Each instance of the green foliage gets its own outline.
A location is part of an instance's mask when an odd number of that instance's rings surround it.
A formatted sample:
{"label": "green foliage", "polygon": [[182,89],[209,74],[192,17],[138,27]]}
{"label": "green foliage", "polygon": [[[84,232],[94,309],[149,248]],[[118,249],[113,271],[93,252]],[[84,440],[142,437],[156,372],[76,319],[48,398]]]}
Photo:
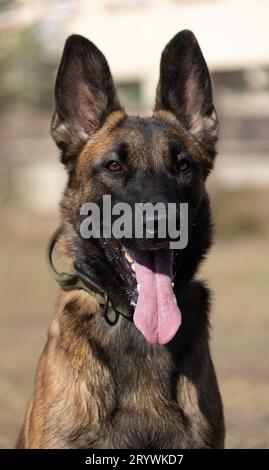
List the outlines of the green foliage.
{"label": "green foliage", "polygon": [[0,71],[1,81],[0,94],[1,110],[15,110],[26,107],[46,109],[52,107],[52,86],[55,67],[53,60],[48,54],[40,38],[36,31],[35,27],[22,30],[9,30],[1,33],[0,44]]}
{"label": "green foliage", "polygon": [[0,11],[3,12],[1,11],[6,11],[13,7],[15,3],[15,1],[13,0],[0,0]]}

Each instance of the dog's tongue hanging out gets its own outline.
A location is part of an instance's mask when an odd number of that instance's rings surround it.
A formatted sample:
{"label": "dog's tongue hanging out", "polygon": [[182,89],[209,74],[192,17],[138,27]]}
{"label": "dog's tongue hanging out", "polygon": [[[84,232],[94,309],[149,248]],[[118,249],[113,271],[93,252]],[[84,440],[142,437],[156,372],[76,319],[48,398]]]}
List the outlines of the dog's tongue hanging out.
{"label": "dog's tongue hanging out", "polygon": [[148,342],[154,344],[166,344],[174,337],[181,323],[181,314],[176,302],[172,286],[172,267],[171,252],[168,250],[144,251],[140,250],[135,250],[131,252],[135,265],[137,282],[139,285],[139,291],[137,303],[134,314],[134,322],[136,326],[142,333]]}

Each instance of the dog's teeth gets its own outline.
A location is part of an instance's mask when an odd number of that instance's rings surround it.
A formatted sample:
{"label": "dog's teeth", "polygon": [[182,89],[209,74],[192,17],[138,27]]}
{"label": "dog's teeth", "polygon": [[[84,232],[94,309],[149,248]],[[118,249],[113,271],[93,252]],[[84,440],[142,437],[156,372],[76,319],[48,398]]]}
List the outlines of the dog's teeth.
{"label": "dog's teeth", "polygon": [[138,282],[137,287],[138,294],[140,291],[140,284]]}
{"label": "dog's teeth", "polygon": [[132,262],[131,267],[131,268],[135,273],[136,271],[134,262]]}
{"label": "dog's teeth", "polygon": [[124,255],[127,261],[131,264],[132,264],[133,260],[125,248],[123,249]]}
{"label": "dog's teeth", "polygon": [[171,283],[172,287],[173,289],[174,287],[174,282]]}

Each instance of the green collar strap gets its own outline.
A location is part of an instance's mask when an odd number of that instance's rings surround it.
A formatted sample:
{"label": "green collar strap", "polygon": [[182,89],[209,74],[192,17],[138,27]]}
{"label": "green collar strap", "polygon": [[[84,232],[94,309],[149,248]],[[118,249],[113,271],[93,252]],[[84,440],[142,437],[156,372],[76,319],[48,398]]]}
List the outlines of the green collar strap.
{"label": "green collar strap", "polygon": [[81,266],[77,263],[75,263],[75,273],[58,272],[54,266],[52,257],[54,248],[62,232],[62,227],[59,227],[52,235],[47,245],[46,256],[49,272],[54,279],[63,290],[82,289],[88,292],[96,299],[98,303],[104,307],[104,315],[105,317],[109,309],[114,311],[118,315],[120,314],[129,319],[132,319],[132,310],[130,305],[113,305],[109,299],[106,292],[98,283],[94,276],[84,272]]}

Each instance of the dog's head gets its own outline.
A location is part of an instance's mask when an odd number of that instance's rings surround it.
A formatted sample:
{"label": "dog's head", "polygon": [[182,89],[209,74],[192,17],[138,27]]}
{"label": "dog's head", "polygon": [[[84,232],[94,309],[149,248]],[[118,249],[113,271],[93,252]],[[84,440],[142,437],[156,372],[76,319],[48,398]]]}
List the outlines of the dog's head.
{"label": "dog's head", "polygon": [[[211,82],[206,64],[195,36],[189,31],[182,31],[171,40],[162,53],[155,108],[151,117],[144,118],[127,115],[120,104],[106,59],[95,45],[83,37],[74,35],[67,40],[57,77],[55,90],[56,108],[52,123],[52,135],[61,150],[62,160],[68,170],[68,182],[61,205],[64,226],[72,235],[72,248],[95,273],[113,301],[123,297],[136,304],[134,321],[149,342],[166,343],[173,337],[180,324],[180,314],[175,300],[171,282],[184,283],[192,277],[199,262],[210,245],[211,237],[211,227],[209,205],[204,183],[206,178],[213,166],[217,133],[217,118],[213,104]],[[103,217],[103,195],[110,195],[112,207],[117,203],[129,204],[133,225],[130,238],[125,235],[120,239],[103,237],[84,239],[81,235],[81,208],[84,203],[95,202],[101,209],[100,221],[107,222]],[[135,236],[135,205],[149,202],[153,204],[162,203],[166,209],[171,202],[176,205],[174,216],[180,220],[180,203],[188,203],[188,223],[189,237],[187,247],[176,251],[169,248],[169,235],[160,239],[158,230],[159,214],[143,215],[142,225],[151,222],[150,237],[145,236],[147,230],[140,236]],[[165,212],[164,218],[167,225],[169,218]]]}

